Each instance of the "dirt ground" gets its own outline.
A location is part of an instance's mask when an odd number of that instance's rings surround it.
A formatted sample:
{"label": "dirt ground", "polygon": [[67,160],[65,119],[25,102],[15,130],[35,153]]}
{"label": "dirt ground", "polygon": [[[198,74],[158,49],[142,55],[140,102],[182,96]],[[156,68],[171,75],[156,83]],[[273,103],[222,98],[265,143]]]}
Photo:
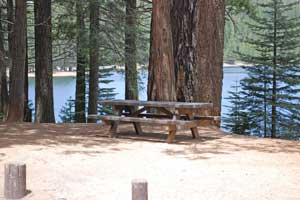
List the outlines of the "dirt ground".
{"label": "dirt ground", "polygon": [[137,178],[147,179],[149,186],[149,200],[300,200],[300,142],[279,140],[262,139],[226,134],[214,129],[206,128],[200,128],[201,138],[193,140],[188,132],[179,132],[175,144],[170,145],[165,143],[166,134],[157,128],[151,127],[143,127],[146,133],[141,136],[136,136],[131,126],[122,126],[120,138],[111,139],[106,136],[108,127],[97,125],[74,124],[62,125],[42,125],[22,124],[14,125],[0,124],[0,199],[3,198],[3,179],[4,163],[12,161],[25,162],[27,166],[27,187],[30,193],[24,199],[43,200],[53,199],[82,200],[131,200],[131,180]]}

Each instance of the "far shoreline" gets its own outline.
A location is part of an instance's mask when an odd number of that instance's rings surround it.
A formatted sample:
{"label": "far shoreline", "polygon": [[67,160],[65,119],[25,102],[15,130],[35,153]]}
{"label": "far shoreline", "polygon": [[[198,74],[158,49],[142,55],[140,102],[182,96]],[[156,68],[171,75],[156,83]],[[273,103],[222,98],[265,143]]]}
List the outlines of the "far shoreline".
{"label": "far shoreline", "polygon": [[[54,71],[53,73],[53,77],[57,78],[62,77],[76,77],[76,71]],[[244,63],[238,62],[240,63],[230,64],[224,63],[223,67],[226,68],[237,68],[243,66],[252,66],[252,65]],[[29,78],[33,78],[35,77],[35,73],[33,72],[29,72],[28,75]],[[119,66],[114,69],[118,70],[122,70],[125,68],[123,67],[119,67]]]}

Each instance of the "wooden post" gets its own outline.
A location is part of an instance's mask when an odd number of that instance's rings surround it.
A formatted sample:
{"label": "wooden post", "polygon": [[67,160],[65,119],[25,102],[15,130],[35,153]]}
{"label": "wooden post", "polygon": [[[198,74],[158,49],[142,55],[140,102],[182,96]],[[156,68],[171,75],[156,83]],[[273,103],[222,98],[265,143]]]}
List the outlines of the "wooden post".
{"label": "wooden post", "polygon": [[168,128],[168,132],[169,132],[167,140],[167,143],[171,144],[171,142],[172,144],[175,138],[177,129],[176,125],[169,125]]}
{"label": "wooden post", "polygon": [[4,173],[5,173],[4,192],[4,197],[8,199],[18,199],[23,198],[26,194],[26,165],[22,163],[7,163],[9,164],[5,164],[5,168]]}
{"label": "wooden post", "polygon": [[148,184],[146,180],[142,179],[134,179],[132,182],[132,200],[148,200]]}

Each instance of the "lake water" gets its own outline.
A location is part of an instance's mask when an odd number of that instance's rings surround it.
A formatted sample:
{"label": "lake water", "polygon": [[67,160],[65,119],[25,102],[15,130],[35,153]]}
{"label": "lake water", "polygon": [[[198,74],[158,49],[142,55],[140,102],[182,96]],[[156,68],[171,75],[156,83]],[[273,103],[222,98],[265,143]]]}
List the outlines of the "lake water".
{"label": "lake water", "polygon": [[[54,105],[56,121],[60,122],[59,114],[61,109],[65,104],[70,96],[73,100],[75,97],[75,84],[76,80],[75,77],[54,77]],[[222,114],[223,116],[227,111],[226,105],[228,105],[228,100],[226,99],[228,96],[232,86],[236,85],[240,80],[247,76],[247,74],[245,70],[241,68],[233,67],[224,67],[223,91]],[[109,79],[114,80],[113,82],[104,87],[110,87],[115,88],[116,95],[116,99],[124,99],[125,93],[125,80],[124,73],[119,73],[115,72]],[[141,86],[139,95],[141,100],[147,100],[147,72],[143,70],[140,74],[140,80]],[[29,78],[29,98],[34,104],[35,92],[35,83],[34,78]],[[102,87],[102,85],[99,86]]]}

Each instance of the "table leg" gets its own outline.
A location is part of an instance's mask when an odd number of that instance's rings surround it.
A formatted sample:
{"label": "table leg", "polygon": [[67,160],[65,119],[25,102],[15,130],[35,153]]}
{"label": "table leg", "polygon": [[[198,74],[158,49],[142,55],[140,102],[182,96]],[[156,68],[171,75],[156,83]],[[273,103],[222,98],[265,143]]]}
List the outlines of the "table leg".
{"label": "table leg", "polygon": [[[199,137],[199,134],[197,126],[195,127],[190,128],[190,129],[192,133],[192,135],[194,139]],[[189,120],[194,120],[194,116],[192,114],[188,114],[187,116]]]}
{"label": "table leg", "polygon": [[199,135],[198,128],[196,127],[192,128],[191,127],[191,131],[194,139],[199,137]]}
{"label": "table leg", "polygon": [[140,123],[138,123],[134,122],[133,124],[137,135],[141,135],[143,133],[142,130]]}
{"label": "table leg", "polygon": [[[109,133],[109,137],[111,138],[118,137],[118,131],[119,121],[112,121],[111,123],[111,127]],[[113,106],[112,109],[113,113],[116,115],[120,116],[122,112],[123,108],[118,106]]]}
{"label": "table leg", "polygon": [[113,122],[112,121],[110,130],[109,134],[110,132],[109,137],[112,138],[119,136],[118,135],[118,128],[119,122],[117,121]]}
{"label": "table leg", "polygon": [[[136,108],[134,107],[130,107],[130,115],[128,116],[133,117],[137,117],[138,115],[146,110],[145,108],[139,109],[141,110],[136,110]],[[143,133],[140,123],[134,122],[133,123],[134,127],[137,135],[141,135]]]}
{"label": "table leg", "polygon": [[174,140],[176,135],[176,125],[171,125],[168,127],[169,131],[168,129],[169,132],[167,140],[167,143],[171,144],[171,142],[172,144]]}

